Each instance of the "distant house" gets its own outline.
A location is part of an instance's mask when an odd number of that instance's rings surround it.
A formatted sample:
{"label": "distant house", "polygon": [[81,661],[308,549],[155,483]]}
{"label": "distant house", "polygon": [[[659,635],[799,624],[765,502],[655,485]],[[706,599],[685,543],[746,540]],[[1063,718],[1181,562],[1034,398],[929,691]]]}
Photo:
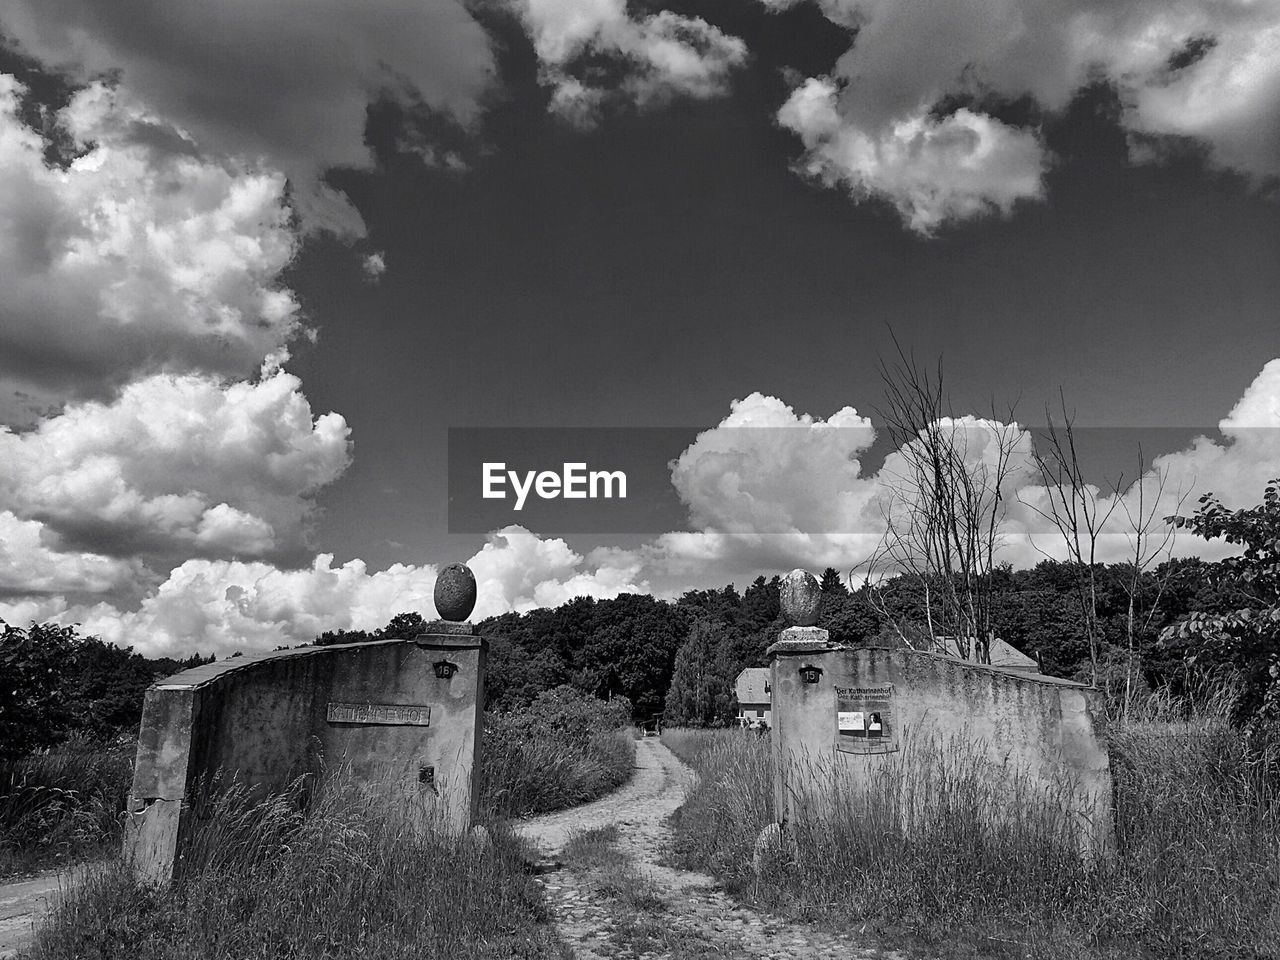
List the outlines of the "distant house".
{"label": "distant house", "polygon": [[[990,666],[1027,673],[1034,674],[1039,673],[1039,666],[1036,660],[1023,653],[1002,639],[997,638],[992,641],[990,649]],[[941,647],[940,652],[954,658],[963,659],[956,637],[946,636],[936,636],[936,641]],[[969,638],[970,660],[973,655],[974,640]]]}
{"label": "distant house", "polygon": [[741,726],[754,727],[763,724],[767,726],[772,724],[772,709],[771,670],[767,667],[745,668],[738,676],[735,683],[735,691],[738,702],[738,721]]}

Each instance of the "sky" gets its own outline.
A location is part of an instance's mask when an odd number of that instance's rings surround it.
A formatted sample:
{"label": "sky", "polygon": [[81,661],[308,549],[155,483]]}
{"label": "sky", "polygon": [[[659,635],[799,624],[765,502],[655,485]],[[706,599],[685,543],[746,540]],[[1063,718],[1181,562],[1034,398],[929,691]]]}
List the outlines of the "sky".
{"label": "sky", "polygon": [[[275,0],[0,1],[0,620],[65,622],[150,655],[269,649],[334,629],[379,627],[404,609],[430,615],[436,569],[460,559],[477,572],[480,616],[635,590],[667,596],[800,568],[857,571],[882,533],[885,486],[902,456],[886,442],[880,364],[900,346],[929,365],[942,358],[952,413],[980,438],[1015,437],[1002,558],[1022,567],[1064,552],[1035,520],[1051,493],[1034,468],[1035,428],[1064,397],[1080,431],[1098,502],[1184,514],[1209,490],[1234,507],[1258,503],[1280,460],[1280,0],[802,0],[625,4],[617,0]],[[480,497],[479,448],[521,473],[579,461],[631,477],[628,499],[514,503]],[[1121,559],[1128,541],[1117,509],[1103,559]],[[1173,551],[1217,557],[1222,548],[1182,536]]]}

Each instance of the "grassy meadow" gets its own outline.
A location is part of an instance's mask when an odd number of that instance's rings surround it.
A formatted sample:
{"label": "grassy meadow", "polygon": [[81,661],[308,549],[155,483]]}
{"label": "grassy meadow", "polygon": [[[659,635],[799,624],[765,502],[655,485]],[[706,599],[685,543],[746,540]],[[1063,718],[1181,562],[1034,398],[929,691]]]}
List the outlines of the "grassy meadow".
{"label": "grassy meadow", "polygon": [[[890,945],[916,945],[930,954],[950,958],[991,957],[1097,960],[1101,958],[1280,958],[1280,744],[1255,735],[1252,742],[1226,722],[1230,697],[1221,695],[1195,705],[1155,698],[1143,713],[1111,731],[1118,853],[1113,865],[1095,866],[1082,860],[1060,815],[1010,784],[1002,784],[962,760],[930,768],[926,795],[899,777],[872,784],[866,802],[852,801],[837,813],[829,831],[795,830],[794,848],[757,881],[751,869],[753,840],[773,816],[769,740],[741,731],[664,730],[663,741],[698,772],[697,784],[676,817],[676,860],[685,867],[709,870],[739,896],[780,913],[877,935]],[[909,832],[900,828],[903,807],[923,797],[931,815]],[[995,807],[1005,811],[997,826],[982,827]]]}

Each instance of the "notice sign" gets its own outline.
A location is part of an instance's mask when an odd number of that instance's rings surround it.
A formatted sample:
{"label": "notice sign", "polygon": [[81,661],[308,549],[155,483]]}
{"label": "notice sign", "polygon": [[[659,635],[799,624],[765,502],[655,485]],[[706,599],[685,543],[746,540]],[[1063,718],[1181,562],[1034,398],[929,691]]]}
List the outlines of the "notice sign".
{"label": "notice sign", "polygon": [[892,683],[872,686],[835,686],[837,731],[836,744],[838,749],[845,752],[862,754],[892,752],[898,749],[894,713],[894,691]]}
{"label": "notice sign", "polygon": [[327,722],[338,723],[429,726],[431,708],[427,705],[384,704],[329,702],[327,706]]}

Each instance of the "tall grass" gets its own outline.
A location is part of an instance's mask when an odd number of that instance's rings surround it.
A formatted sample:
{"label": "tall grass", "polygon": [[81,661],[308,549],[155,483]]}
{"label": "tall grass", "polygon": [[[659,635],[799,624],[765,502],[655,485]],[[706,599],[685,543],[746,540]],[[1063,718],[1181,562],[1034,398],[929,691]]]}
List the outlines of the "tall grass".
{"label": "tall grass", "polygon": [[[518,716],[487,716],[480,771],[482,820],[492,823],[493,845],[483,846],[454,836],[366,785],[356,785],[340,770],[297,781],[290,790],[262,800],[242,784],[214,784],[192,811],[193,832],[183,847],[181,877],[163,889],[141,885],[118,856],[88,874],[39,932],[30,956],[36,960],[213,960],[254,957],[294,960],[361,958],[551,958],[564,956],[546,920],[542,898],[526,867],[528,852],[497,818],[554,809],[593,798],[627,781],[634,766],[634,739],[617,725],[625,704],[603,705],[561,690]],[[106,805],[113,811],[123,809],[123,794]]]}
{"label": "tall grass", "polygon": [[1112,735],[1118,855],[1110,865],[1082,860],[1056,804],[1039,802],[1027,784],[995,777],[960,753],[924,768],[927,779],[916,783],[902,770],[871,779],[865,794],[849,793],[825,825],[794,830],[794,855],[756,882],[751,870],[752,844],[761,827],[773,821],[772,766],[767,741],[742,732],[664,732],[664,741],[696,769],[699,779],[676,819],[678,857],[689,865],[705,865],[740,893],[786,912],[876,931],[894,939],[917,938],[944,955],[1064,958],[1137,957],[1280,957],[1280,816],[1273,748],[1228,726],[1229,695],[1196,703],[1156,700]]}
{"label": "tall grass", "polygon": [[[120,847],[123,815],[131,785],[136,743],[107,744],[76,740],[16,760],[0,761],[0,877],[14,876],[108,855]],[[486,820],[546,812],[593,800],[626,782],[634,766],[634,744],[629,732],[618,730],[618,710],[586,700],[566,705],[562,696],[532,724],[526,716],[487,714],[479,778],[481,816]]]}
{"label": "tall grass", "polygon": [[212,802],[188,846],[181,877],[167,888],[139,886],[120,859],[99,870],[74,891],[38,934],[30,955],[34,960],[238,960],[249,957],[328,960],[343,958],[547,958],[562,956],[546,925],[540,894],[523,865],[523,852],[509,832],[498,829],[489,848],[416,825],[371,793],[340,784],[323,789],[304,813],[298,789],[255,803],[243,789],[232,787]]}
{"label": "tall grass", "polygon": [[480,806],[485,819],[516,817],[547,812],[589,802],[619,787],[629,779],[634,768],[635,742],[630,729],[594,729],[581,738],[558,735],[555,731],[533,729],[521,719],[498,715],[486,717],[485,746],[480,769]]}
{"label": "tall grass", "polygon": [[509,713],[485,713],[484,752],[480,769],[480,805],[486,816],[511,817],[546,812],[590,801],[625,783],[633,773],[635,752],[630,702],[623,697],[604,702],[568,686],[564,685],[540,693],[528,707]]}
{"label": "tall grass", "polygon": [[82,741],[72,742],[15,760],[0,761],[0,877],[24,873],[98,855],[119,846],[122,814],[131,782],[135,747],[131,744],[106,746]]}

